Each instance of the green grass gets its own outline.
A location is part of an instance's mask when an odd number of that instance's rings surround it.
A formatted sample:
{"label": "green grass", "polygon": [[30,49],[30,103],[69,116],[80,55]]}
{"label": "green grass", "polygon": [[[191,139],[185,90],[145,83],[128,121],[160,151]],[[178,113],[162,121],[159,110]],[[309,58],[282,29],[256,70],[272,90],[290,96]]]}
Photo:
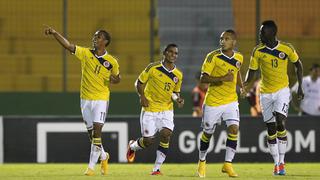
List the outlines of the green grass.
{"label": "green grass", "polygon": [[[126,180],[141,179],[199,179],[196,175],[197,164],[164,164],[162,168],[163,176],[152,177],[149,174],[154,164],[110,164],[108,176],[104,177],[99,174],[99,166],[96,166],[96,175],[93,177],[87,177],[82,174],[86,168],[87,164],[4,164],[0,166],[0,180],[26,179],[45,180],[57,179],[61,180],[96,179],[122,179]],[[272,170],[273,168],[271,163],[234,163],[234,168],[239,175],[239,179],[316,179],[320,179],[320,163],[288,163],[286,167],[287,171],[287,176],[272,176]],[[222,164],[208,164],[206,179],[228,179],[228,177],[220,172]]]}

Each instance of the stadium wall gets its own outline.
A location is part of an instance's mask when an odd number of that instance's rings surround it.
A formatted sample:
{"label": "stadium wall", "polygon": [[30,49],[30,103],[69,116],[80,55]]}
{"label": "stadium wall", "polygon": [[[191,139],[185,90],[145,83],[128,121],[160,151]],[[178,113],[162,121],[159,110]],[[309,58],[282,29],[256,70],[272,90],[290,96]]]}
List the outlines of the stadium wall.
{"label": "stadium wall", "polygon": [[[0,145],[3,147],[3,154],[0,155],[5,163],[28,162],[50,163],[61,162],[87,162],[90,149],[89,141],[84,124],[79,116],[36,116],[22,117],[4,116],[2,122],[2,134],[0,128],[0,133],[3,138],[3,144]],[[319,152],[320,144],[320,139],[317,135],[320,131],[320,122],[318,117],[305,117],[289,116],[287,123],[288,133],[288,151],[286,158],[287,162],[320,162]],[[173,163],[195,163],[198,159],[198,141],[201,135],[201,118],[192,118],[188,116],[177,116],[175,119],[175,128],[166,162]],[[235,162],[272,162],[272,158],[268,151],[266,143],[266,132],[263,122],[258,118],[242,117],[240,124],[240,132],[237,151],[235,158]],[[111,162],[126,162],[126,151],[128,140],[140,137],[140,125],[138,116],[114,116],[108,118],[107,123],[103,129],[103,143],[105,148],[111,155]],[[207,157],[208,162],[220,162],[224,161],[226,134],[225,128],[218,126],[215,133],[213,142],[209,148],[210,152]],[[154,162],[158,140],[151,148],[137,152],[136,163],[150,163]]]}
{"label": "stadium wall", "polygon": [[[30,93],[0,93],[0,115],[81,115],[80,108],[80,100],[79,93]],[[111,94],[110,106],[108,114],[111,115],[125,115],[140,114],[140,106],[138,97],[135,92],[115,92]],[[185,106],[181,109],[175,108],[175,114],[192,114],[192,104],[191,93],[187,92],[183,92],[182,95],[185,99]],[[249,106],[246,100],[240,99],[240,114],[249,114]]]}

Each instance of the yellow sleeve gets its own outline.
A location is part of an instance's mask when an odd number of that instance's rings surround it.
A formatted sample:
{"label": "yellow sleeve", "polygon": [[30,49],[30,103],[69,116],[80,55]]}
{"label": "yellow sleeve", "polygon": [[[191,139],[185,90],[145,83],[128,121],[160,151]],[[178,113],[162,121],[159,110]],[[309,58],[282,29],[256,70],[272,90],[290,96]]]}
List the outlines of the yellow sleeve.
{"label": "yellow sleeve", "polygon": [[113,66],[111,70],[111,74],[116,76],[119,75],[120,71],[119,69],[119,65],[117,61],[118,60],[114,60],[114,62]]}
{"label": "yellow sleeve", "polygon": [[258,52],[255,50],[257,49],[255,49],[252,54],[251,57],[249,65],[249,69],[256,70],[259,68],[259,61]]}
{"label": "yellow sleeve", "polygon": [[148,67],[139,75],[138,80],[142,83],[146,83],[148,81],[149,77],[150,71],[152,71],[152,69],[148,69]]}
{"label": "yellow sleeve", "polygon": [[85,60],[85,57],[84,59],[87,50],[88,49],[80,46],[76,46],[75,53],[74,53],[77,58],[81,61]]}
{"label": "yellow sleeve", "polygon": [[299,60],[299,57],[296,51],[294,51],[296,50],[292,48],[291,50],[290,48],[290,53],[288,55],[289,60],[293,63],[294,63]]}
{"label": "yellow sleeve", "polygon": [[205,74],[211,75],[212,72],[215,65],[215,62],[213,56],[210,54],[208,54],[202,66],[201,71],[203,73],[207,73]]}
{"label": "yellow sleeve", "polygon": [[181,78],[179,78],[178,82],[173,91],[179,93],[181,91],[181,87],[183,78],[181,75]]}

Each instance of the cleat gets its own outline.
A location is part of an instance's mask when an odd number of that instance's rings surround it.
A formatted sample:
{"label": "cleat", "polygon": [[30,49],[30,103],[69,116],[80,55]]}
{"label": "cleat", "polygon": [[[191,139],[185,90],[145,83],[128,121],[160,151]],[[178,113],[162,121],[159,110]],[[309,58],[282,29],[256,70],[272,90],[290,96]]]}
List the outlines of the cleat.
{"label": "cleat", "polygon": [[159,168],[158,170],[151,172],[151,175],[156,175],[154,176],[160,175],[164,175],[160,172]]}
{"label": "cleat", "polygon": [[276,164],[274,167],[273,175],[274,174],[275,175],[279,175],[279,166]]}
{"label": "cleat", "polygon": [[228,162],[225,162],[222,168],[222,172],[225,173],[226,173],[230,176],[228,177],[238,177],[238,174],[233,170],[232,163]]}
{"label": "cleat", "polygon": [[87,168],[84,174],[84,175],[89,176],[94,176],[94,170],[90,168]]}
{"label": "cleat", "polygon": [[279,166],[279,171],[278,175],[286,175],[285,166],[285,164],[284,163],[280,163]]}
{"label": "cleat", "polygon": [[101,169],[101,174],[103,175],[107,175],[108,171],[108,167],[109,153],[106,153],[106,159],[105,160],[101,160],[101,165],[100,163],[101,167],[100,165]]}
{"label": "cleat", "polygon": [[198,164],[198,168],[197,172],[199,177],[204,178],[205,177],[206,169],[206,161],[203,161],[199,160]]}
{"label": "cleat", "polygon": [[134,144],[134,140],[130,140],[128,146],[127,153],[126,158],[127,156],[127,161],[130,163],[134,162],[135,158],[135,151],[131,150],[130,146],[133,142]]}

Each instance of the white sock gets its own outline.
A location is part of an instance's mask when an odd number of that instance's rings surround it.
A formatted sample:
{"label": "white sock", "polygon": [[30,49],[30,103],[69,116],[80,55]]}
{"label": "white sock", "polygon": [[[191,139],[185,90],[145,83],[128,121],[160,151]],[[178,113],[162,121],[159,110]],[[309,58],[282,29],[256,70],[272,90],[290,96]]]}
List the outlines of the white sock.
{"label": "white sock", "polygon": [[269,144],[268,142],[268,148],[269,146],[270,153],[272,156],[274,160],[274,164],[278,164],[279,160],[279,155],[278,144]]}
{"label": "white sock", "polygon": [[133,141],[135,142],[130,145],[130,149],[134,151],[137,151],[143,148],[141,147],[140,147],[137,141]]}
{"label": "white sock", "polygon": [[283,163],[284,165],[284,160],[286,151],[287,141],[279,140],[278,141],[279,156],[279,163]]}
{"label": "white sock", "polygon": [[155,164],[153,170],[154,171],[160,170],[160,166],[162,165],[165,160],[166,156],[165,154],[158,150],[156,152],[157,157],[156,158]]}
{"label": "white sock", "polygon": [[89,167],[90,169],[94,169],[94,167],[98,160],[101,153],[101,148],[98,146],[91,144],[91,150],[89,163]]}
{"label": "white sock", "polygon": [[101,151],[100,160],[104,160],[108,157],[106,157],[106,153],[103,147],[103,145],[101,145]]}
{"label": "white sock", "polygon": [[232,162],[233,159],[235,154],[236,150],[230,147],[226,147],[225,161],[228,162]]}
{"label": "white sock", "polygon": [[203,151],[200,151],[199,149],[199,158],[201,161],[205,161],[206,160],[207,150]]}

